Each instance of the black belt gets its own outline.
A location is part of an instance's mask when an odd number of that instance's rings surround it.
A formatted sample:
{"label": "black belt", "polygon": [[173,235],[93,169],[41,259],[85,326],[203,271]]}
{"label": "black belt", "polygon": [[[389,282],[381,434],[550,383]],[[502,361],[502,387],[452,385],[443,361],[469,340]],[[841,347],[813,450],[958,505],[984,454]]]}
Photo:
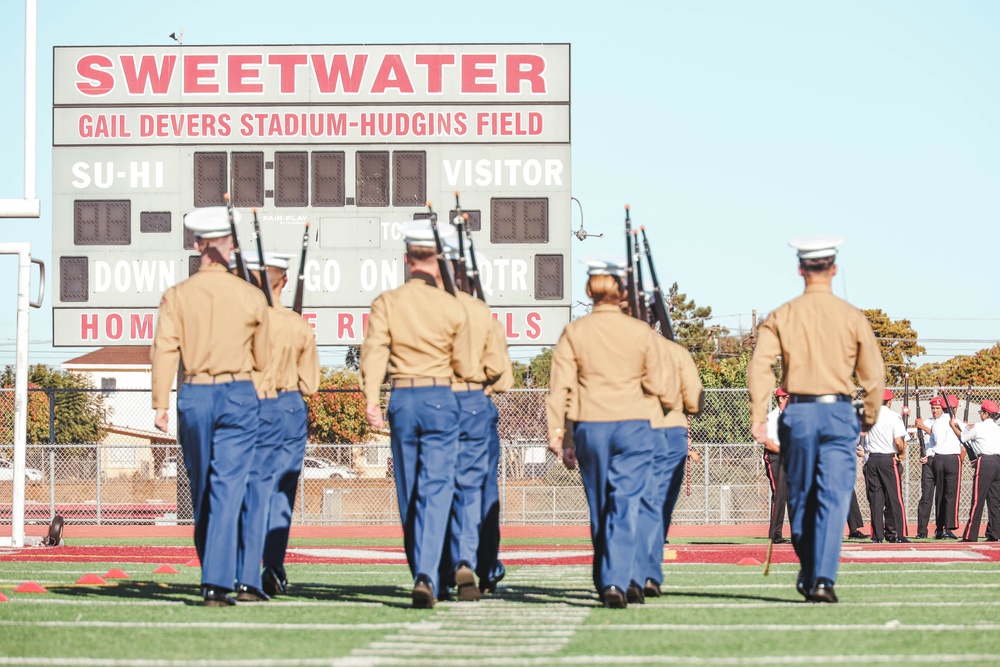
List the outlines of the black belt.
{"label": "black belt", "polygon": [[789,399],[790,403],[830,403],[845,402],[850,403],[852,400],[850,396],[839,394],[809,395],[794,394],[790,394]]}
{"label": "black belt", "polygon": [[869,452],[869,457],[877,456],[882,457],[894,457],[897,455],[896,454],[881,452]]}

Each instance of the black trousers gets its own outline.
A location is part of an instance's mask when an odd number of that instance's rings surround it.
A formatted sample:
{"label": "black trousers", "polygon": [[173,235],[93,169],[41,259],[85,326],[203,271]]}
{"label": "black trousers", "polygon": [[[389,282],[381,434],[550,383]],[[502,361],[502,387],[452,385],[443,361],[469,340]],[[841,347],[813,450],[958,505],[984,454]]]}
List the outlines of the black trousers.
{"label": "black trousers", "polygon": [[864,523],[857,497],[856,491],[852,491],[851,500],[847,521],[849,532],[859,531],[864,527]]}
{"label": "black trousers", "polygon": [[979,536],[984,504],[988,504],[988,521],[987,538],[996,538],[995,534],[1000,526],[1000,455],[987,455],[976,458],[972,501],[969,520],[963,534],[963,540],[977,541]]}
{"label": "black trousers", "polygon": [[958,530],[958,511],[957,502],[960,491],[961,474],[960,467],[960,458],[958,454],[939,454],[930,459],[934,482],[935,496],[935,508],[936,530]]}
{"label": "black trousers", "polygon": [[901,481],[895,455],[872,453],[864,466],[863,472],[866,486],[866,493],[870,507],[872,531],[872,539],[884,540],[887,534],[895,536],[905,536]]}
{"label": "black trousers", "polygon": [[780,454],[765,450],[763,454],[764,469],[767,477],[771,492],[769,539],[774,540],[782,537],[782,527],[784,522],[789,492],[784,470],[780,464]]}
{"label": "black trousers", "polygon": [[934,507],[934,496],[935,488],[934,479],[931,462],[934,460],[932,456],[927,463],[921,465],[921,493],[918,508],[918,523],[917,534],[926,536],[928,532],[928,525],[932,507]]}

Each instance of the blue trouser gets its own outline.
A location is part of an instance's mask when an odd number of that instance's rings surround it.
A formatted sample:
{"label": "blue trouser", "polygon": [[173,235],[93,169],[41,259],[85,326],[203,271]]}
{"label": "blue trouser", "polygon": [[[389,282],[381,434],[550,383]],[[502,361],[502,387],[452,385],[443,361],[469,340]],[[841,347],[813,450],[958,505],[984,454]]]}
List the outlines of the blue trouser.
{"label": "blue trouser", "polygon": [[592,539],[594,551],[593,580],[598,593],[613,585],[624,591],[631,580],[636,548],[636,527],[640,501],[645,488],[653,441],[652,428],[647,420],[630,420],[617,422],[577,422],[573,434],[582,480],[589,507]]}
{"label": "blue trouser", "polygon": [[663,523],[663,534],[665,540],[672,522],[672,515],[679,497],[685,474],[687,457],[689,453],[688,442],[689,433],[687,427],[673,427],[666,429],[669,445],[670,455],[677,457],[676,464],[673,468],[665,500],[662,507]]}
{"label": "blue trouser", "polygon": [[284,424],[278,398],[260,399],[259,423],[249,476],[240,519],[240,541],[238,550],[236,579],[238,583],[260,589],[262,584],[260,565],[267,528],[268,515],[276,478],[277,463],[285,436]]}
{"label": "blue trouser", "polygon": [[683,468],[680,464],[687,455],[687,430],[684,426],[658,429],[652,429],[653,441],[652,459],[648,469],[645,491],[640,500],[636,528],[636,550],[631,580],[642,586],[647,578],[660,584],[662,580],[664,526],[673,509],[673,502],[668,509],[669,493],[675,470]]}
{"label": "blue trouser", "polygon": [[480,526],[476,573],[480,579],[495,580],[499,575],[502,565],[498,559],[500,542],[500,507],[498,481],[498,469],[501,450],[498,429],[499,413],[492,399],[489,403],[490,412],[488,442],[487,474],[484,483],[482,499],[482,520]]}
{"label": "blue trouser", "polygon": [[263,549],[263,566],[275,569],[283,578],[284,574],[283,567],[288,541],[298,483],[305,453],[308,431],[308,418],[306,406],[300,391],[279,392],[278,399],[284,433],[275,461],[275,478],[272,489]]}
{"label": "blue trouser", "polygon": [[455,475],[458,446],[460,413],[458,400],[448,385],[392,389],[388,409],[395,480],[400,517],[404,532],[404,546],[412,576],[423,575],[430,579],[433,590],[438,591],[438,574],[455,486]]}
{"label": "blue trouser", "polygon": [[252,381],[236,381],[211,385],[181,384],[178,394],[178,432],[189,478],[195,527],[195,542],[202,568],[202,584],[232,591],[236,576],[239,519],[254,448],[258,418],[258,400]]}
{"label": "blue trouser", "polygon": [[451,569],[463,560],[476,569],[480,526],[482,521],[483,489],[488,475],[489,443],[489,428],[495,407],[491,412],[492,401],[480,390],[463,392],[454,392],[460,408],[458,456],[455,474],[455,486],[445,547],[439,569],[442,585],[451,585]]}
{"label": "blue trouser", "polygon": [[836,582],[843,538],[843,527],[846,521],[856,476],[856,449],[860,428],[857,415],[850,402],[832,403],[792,403],[781,415],[779,422],[779,437],[782,447],[781,463],[785,469],[789,492],[790,523],[793,545],[802,567],[802,579],[808,587],[819,577]]}

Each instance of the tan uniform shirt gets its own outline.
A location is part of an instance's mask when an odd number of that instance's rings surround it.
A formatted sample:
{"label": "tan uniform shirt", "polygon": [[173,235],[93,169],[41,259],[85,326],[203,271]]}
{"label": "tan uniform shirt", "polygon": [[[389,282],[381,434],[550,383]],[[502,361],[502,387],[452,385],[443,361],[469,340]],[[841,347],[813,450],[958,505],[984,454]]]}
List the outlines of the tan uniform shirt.
{"label": "tan uniform shirt", "polygon": [[204,263],[197,273],[166,291],[161,301],[155,335],[151,350],[152,372],[152,408],[168,408],[170,391],[177,373],[179,359],[183,359],[186,375],[220,375],[264,370],[268,360],[268,308],[262,291],[228,273],[224,265]]}
{"label": "tan uniform shirt", "polygon": [[483,384],[492,383],[503,374],[506,355],[506,349],[502,350],[495,344],[493,331],[495,321],[487,304],[481,300],[466,293],[458,291],[456,297],[465,310],[469,321],[469,334],[474,368],[472,374],[465,378],[455,377],[456,382],[473,382]]}
{"label": "tan uniform shirt", "polygon": [[784,304],[770,314],[760,326],[757,344],[748,371],[752,423],[765,422],[775,383],[772,367],[780,353],[784,389],[791,394],[817,395],[834,394],[855,395],[854,373],[865,394],[864,426],[869,427],[874,424],[880,408],[884,389],[884,368],[881,354],[870,325],[863,313],[845,301],[833,295],[829,285],[808,285],[804,294]]}
{"label": "tan uniform shirt", "polygon": [[387,367],[391,378],[437,378],[449,380],[454,377],[465,379],[474,374],[468,317],[458,300],[442,289],[427,283],[418,273],[401,287],[383,293],[373,301],[364,340],[361,349],[360,366],[361,384],[367,404],[379,404],[379,392]]}
{"label": "tan uniform shirt", "polygon": [[499,321],[493,319],[493,325],[488,343],[491,347],[495,348],[497,354],[501,354],[503,359],[504,366],[503,371],[497,379],[485,389],[487,395],[506,392],[510,390],[514,385],[514,379],[511,358],[510,360],[504,327]]}
{"label": "tan uniform shirt", "polygon": [[320,378],[318,352],[312,328],[298,314],[276,302],[271,312],[272,330],[280,330],[279,336],[271,335],[275,340],[274,353],[269,367],[273,368],[274,389],[288,391],[298,390],[305,396],[311,395],[318,389]]}
{"label": "tan uniform shirt", "polygon": [[650,420],[653,428],[688,427],[687,415],[696,415],[700,413],[703,404],[704,390],[698,372],[697,367],[690,353],[682,346],[660,335],[658,343],[663,356],[669,356],[673,361],[679,375],[679,391],[677,396],[671,400],[673,407],[664,414],[661,408],[658,418]]}
{"label": "tan uniform shirt", "polygon": [[549,438],[553,440],[563,436],[566,417],[579,422],[605,422],[650,419],[650,414],[643,394],[664,397],[665,408],[673,408],[672,399],[678,392],[678,378],[673,359],[662,357],[656,340],[660,336],[646,324],[621,312],[617,305],[596,305],[591,313],[567,325],[554,349],[550,380],[550,393],[546,402]]}

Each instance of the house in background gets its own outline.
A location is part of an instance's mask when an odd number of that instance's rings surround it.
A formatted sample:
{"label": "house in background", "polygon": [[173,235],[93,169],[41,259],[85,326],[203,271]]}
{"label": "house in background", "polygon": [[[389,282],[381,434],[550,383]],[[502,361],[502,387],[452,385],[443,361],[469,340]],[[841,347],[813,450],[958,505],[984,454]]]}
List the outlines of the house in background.
{"label": "house in background", "polygon": [[149,346],[103,347],[62,363],[62,369],[87,375],[104,396],[106,434],[101,444],[99,464],[103,478],[128,477],[150,478],[160,476],[170,465],[164,466],[164,459],[177,455],[176,445],[175,394],[171,395],[169,433],[162,433],[153,426],[154,411],[151,407],[151,367]]}

